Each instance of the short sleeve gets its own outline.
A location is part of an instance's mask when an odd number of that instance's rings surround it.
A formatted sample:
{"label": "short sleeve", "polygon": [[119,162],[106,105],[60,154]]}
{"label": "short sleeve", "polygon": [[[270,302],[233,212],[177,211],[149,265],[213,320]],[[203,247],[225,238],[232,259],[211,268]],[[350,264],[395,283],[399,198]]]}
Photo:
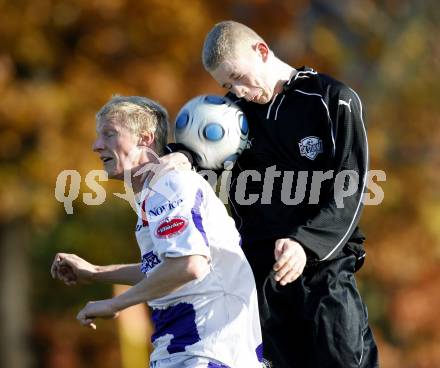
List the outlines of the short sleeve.
{"label": "short sleeve", "polygon": [[190,172],[180,172],[174,171],[167,174],[156,183],[152,189],[154,194],[147,199],[146,214],[150,226],[151,236],[155,251],[160,257],[177,257],[193,255],[202,255],[210,258],[210,252],[208,238],[206,232],[206,204],[205,187],[203,183],[203,179],[198,177],[196,173]]}

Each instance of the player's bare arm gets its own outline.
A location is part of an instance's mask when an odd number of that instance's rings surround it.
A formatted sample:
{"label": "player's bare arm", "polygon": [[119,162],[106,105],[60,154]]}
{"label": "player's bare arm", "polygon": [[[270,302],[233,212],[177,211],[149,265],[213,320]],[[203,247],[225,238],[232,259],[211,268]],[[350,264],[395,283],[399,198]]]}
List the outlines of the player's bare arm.
{"label": "player's bare arm", "polygon": [[52,278],[61,280],[68,286],[78,284],[76,283],[99,282],[115,283],[129,285],[134,285],[143,279],[144,277],[140,270],[140,263],[132,264],[110,265],[103,266],[91,264],[91,263],[74,254],[58,253],[55,257],[51,267]]}
{"label": "player's bare arm", "polygon": [[139,262],[134,264],[120,264],[116,265],[96,266],[96,272],[92,276],[92,280],[95,281],[116,284],[130,285],[134,285],[141,281],[145,276],[140,270],[141,265]]}
{"label": "player's bare arm", "polygon": [[95,329],[97,327],[93,323],[94,318],[112,318],[116,317],[118,312],[124,309],[137,304],[162,297],[178,289],[185,284],[189,282],[205,276],[209,269],[208,261],[206,257],[197,255],[192,255],[175,258],[165,258],[164,262],[158,266],[154,273],[143,279],[130,289],[116,297],[102,301],[90,302],[78,313],[77,318],[82,325]]}
{"label": "player's bare arm", "polygon": [[275,276],[275,280],[279,282],[283,286],[296,280],[303,272],[307,259],[306,254],[301,244],[289,238],[284,238],[276,240],[275,247],[274,254],[276,262],[272,268],[276,272]]}

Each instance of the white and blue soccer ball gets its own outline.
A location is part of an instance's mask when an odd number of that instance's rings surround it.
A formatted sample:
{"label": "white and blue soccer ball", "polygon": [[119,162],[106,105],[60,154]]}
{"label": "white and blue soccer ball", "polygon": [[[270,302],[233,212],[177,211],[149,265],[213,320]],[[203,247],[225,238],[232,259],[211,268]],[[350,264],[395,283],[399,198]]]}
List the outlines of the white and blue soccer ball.
{"label": "white and blue soccer ball", "polygon": [[248,135],[248,124],[245,116],[241,109],[228,98],[214,95],[202,95],[192,99],[184,105],[177,115],[175,125],[175,142],[184,144],[189,149],[194,152],[197,159],[197,163],[201,168],[210,169],[218,169],[229,168],[243,151],[247,145]]}

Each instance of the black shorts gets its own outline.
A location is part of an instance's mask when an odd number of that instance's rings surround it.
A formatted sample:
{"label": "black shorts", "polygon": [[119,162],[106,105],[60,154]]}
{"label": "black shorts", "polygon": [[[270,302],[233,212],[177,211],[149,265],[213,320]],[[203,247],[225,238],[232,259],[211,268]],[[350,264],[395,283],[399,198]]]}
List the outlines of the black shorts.
{"label": "black shorts", "polygon": [[273,254],[273,244],[266,243],[264,252],[261,244],[244,245],[244,250],[253,270],[256,279],[263,337],[264,358],[272,362],[273,368],[369,368],[378,367],[378,357],[377,348],[368,321],[367,310],[359,295],[354,276],[356,257],[352,255],[342,255],[338,259],[322,262],[315,266],[306,268],[302,275],[294,282],[285,286],[281,286],[268,276],[275,262]]}

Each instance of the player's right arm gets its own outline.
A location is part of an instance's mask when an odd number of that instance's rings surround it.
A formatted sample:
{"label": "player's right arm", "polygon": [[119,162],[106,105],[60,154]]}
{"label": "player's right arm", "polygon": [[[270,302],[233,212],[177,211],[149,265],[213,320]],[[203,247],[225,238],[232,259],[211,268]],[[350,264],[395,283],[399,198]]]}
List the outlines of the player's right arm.
{"label": "player's right arm", "polygon": [[51,267],[52,278],[61,280],[67,285],[74,285],[80,282],[86,283],[89,282],[104,282],[118,284],[135,285],[145,277],[140,270],[140,264],[105,265],[107,266],[94,265],[74,254],[58,253],[55,257]]}

